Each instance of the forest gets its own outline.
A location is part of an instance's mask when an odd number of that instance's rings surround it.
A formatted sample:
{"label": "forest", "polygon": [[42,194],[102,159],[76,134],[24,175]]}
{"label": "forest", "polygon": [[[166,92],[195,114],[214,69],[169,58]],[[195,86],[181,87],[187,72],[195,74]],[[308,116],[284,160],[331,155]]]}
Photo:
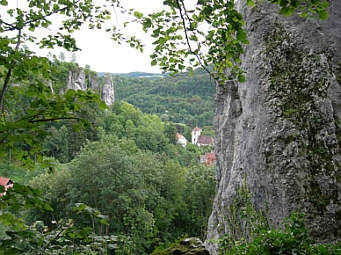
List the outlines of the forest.
{"label": "forest", "polygon": [[[56,250],[65,249],[66,254],[86,250],[86,245],[69,246],[66,242],[74,240],[67,235],[72,228],[82,229],[91,226],[91,233],[97,235],[91,238],[101,238],[108,236],[115,239],[115,254],[149,254],[157,246],[161,246],[176,240],[180,236],[196,236],[204,238],[206,234],[206,226],[215,190],[215,179],[214,168],[199,163],[199,156],[212,149],[188,144],[186,148],[176,144],[177,127],[173,122],[163,121],[156,115],[144,113],[139,109],[124,101],[117,101],[110,109],[102,109],[95,104],[83,105],[89,125],[78,130],[73,129],[74,120],[61,120],[57,122],[48,122],[41,128],[50,135],[41,140],[43,159],[49,162],[48,166],[36,163],[31,171],[11,156],[11,151],[1,158],[0,176],[9,177],[14,182],[28,185],[34,189],[39,189],[46,205],[44,208],[35,207],[27,209],[9,207],[1,217],[19,217],[7,227],[1,227],[2,249],[8,251],[15,248],[18,252],[34,253],[39,246],[45,254],[53,254]],[[40,224],[40,229],[52,229],[57,232],[62,228],[68,238],[51,249],[48,244],[53,236],[43,236],[45,245],[21,244],[21,240],[12,237],[6,231],[15,229],[19,235]],[[68,72],[79,68],[76,63],[61,62],[55,57],[53,61],[55,78],[52,83],[55,91],[65,88]],[[20,99],[7,113],[15,119],[20,118],[14,109],[24,109],[29,100],[24,92]],[[79,204],[100,212],[101,218],[96,214],[79,214],[72,211]],[[18,150],[25,151],[33,150],[20,142],[15,144]],[[5,199],[11,199],[11,188],[6,194]],[[75,240],[80,241],[82,237],[74,236]],[[183,124],[189,133],[191,129]],[[30,234],[38,234],[32,229]]]}
{"label": "forest", "polygon": [[206,127],[205,130],[212,129],[212,123],[214,112],[214,102],[215,86],[214,82],[204,70],[200,69],[196,69],[193,74],[187,73],[178,74],[174,77],[169,76],[161,78],[127,78],[119,76],[114,76],[114,81],[116,94],[116,98],[132,104],[142,110],[143,112],[157,114],[162,120],[185,124],[193,128],[197,126],[200,127]]}

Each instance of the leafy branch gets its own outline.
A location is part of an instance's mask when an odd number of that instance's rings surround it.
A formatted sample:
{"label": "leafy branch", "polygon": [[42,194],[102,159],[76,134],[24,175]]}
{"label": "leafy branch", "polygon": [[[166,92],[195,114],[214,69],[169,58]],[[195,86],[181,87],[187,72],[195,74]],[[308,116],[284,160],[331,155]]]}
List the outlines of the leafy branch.
{"label": "leafy branch", "polygon": [[209,70],[202,62],[200,56],[195,52],[192,49],[189,37],[185,19],[182,9],[183,9],[187,18],[189,22],[191,21],[190,17],[189,17],[184,3],[183,0],[181,0],[181,5],[179,1],[180,0],[176,0],[178,9],[180,14],[183,26],[184,34],[185,32],[186,42],[188,47],[191,54],[195,55],[196,58],[200,65],[206,72],[212,76],[214,75],[209,71]]}
{"label": "leafy branch", "polygon": [[[244,71],[241,68],[241,56],[244,52],[244,48],[248,43],[246,30],[244,28],[245,23],[242,15],[236,10],[234,1],[208,0],[198,0],[196,7],[192,10],[187,10],[183,0],[165,0],[163,4],[169,7],[171,11],[163,11],[145,16],[141,13],[132,11],[136,19],[134,21],[140,23],[145,31],[151,31],[151,36],[155,38],[154,45],[155,45],[154,52],[151,56],[151,64],[160,66],[166,72],[170,72],[174,74],[184,71],[187,65],[187,70],[193,71],[193,67],[201,67],[220,83],[226,80],[238,80],[240,83],[245,81]],[[290,15],[296,13],[303,17],[318,17],[325,20],[328,16],[327,8],[329,4],[324,0],[308,0],[304,1],[292,0],[267,0],[280,6],[280,13],[284,15]],[[245,0],[249,7],[255,6],[255,0]],[[206,27],[206,31],[201,31],[201,26]],[[197,43],[197,48],[193,49],[193,43]],[[184,39],[180,34],[184,33]],[[212,66],[213,71],[209,70]]]}
{"label": "leafy branch", "polygon": [[[13,60],[11,64],[10,63],[10,68],[8,69],[4,83],[2,87],[0,98],[0,116],[4,117],[3,116],[3,105],[4,101],[5,93],[9,85],[9,83],[12,73],[14,62]],[[20,29],[18,30],[17,43],[15,49],[15,51],[18,51],[20,44],[21,37],[22,33],[22,29]]]}

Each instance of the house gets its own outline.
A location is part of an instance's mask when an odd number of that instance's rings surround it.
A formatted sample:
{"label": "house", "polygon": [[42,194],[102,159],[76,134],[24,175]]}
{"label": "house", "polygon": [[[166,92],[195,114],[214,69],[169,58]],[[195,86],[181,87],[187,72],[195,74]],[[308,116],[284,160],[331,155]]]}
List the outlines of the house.
{"label": "house", "polygon": [[200,155],[200,163],[204,164],[204,163],[208,166],[209,166],[213,165],[216,161],[215,153],[212,151],[209,153],[205,153],[204,155]]}
{"label": "house", "polygon": [[209,145],[213,146],[213,138],[209,136],[201,135],[200,135],[198,139],[197,144],[199,146],[207,146]]}
{"label": "house", "polygon": [[177,140],[177,144],[180,144],[184,147],[186,147],[187,144],[187,140],[182,134],[178,133],[176,135]]}
{"label": "house", "polygon": [[192,144],[198,145],[199,146],[203,146],[214,145],[214,141],[212,137],[203,135],[201,135],[202,129],[195,127],[192,131]]}
{"label": "house", "polygon": [[[5,191],[9,188],[13,187],[14,182],[8,178],[2,177],[0,177],[0,186],[3,186],[5,190]],[[0,197],[6,194],[6,192],[2,193],[0,193]]]}
{"label": "house", "polygon": [[192,131],[192,144],[197,144],[198,139],[202,131],[203,130],[197,127],[195,127]]}

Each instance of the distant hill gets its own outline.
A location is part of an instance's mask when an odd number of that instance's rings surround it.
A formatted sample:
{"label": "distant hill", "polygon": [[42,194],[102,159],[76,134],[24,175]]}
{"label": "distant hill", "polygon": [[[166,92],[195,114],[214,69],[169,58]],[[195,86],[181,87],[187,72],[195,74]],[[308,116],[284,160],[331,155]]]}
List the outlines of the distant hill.
{"label": "distant hill", "polygon": [[[128,73],[112,73],[113,76],[118,76],[128,78],[158,78],[167,76],[167,74],[156,73],[138,72],[132,72]],[[102,76],[106,73],[104,72],[98,72],[99,77],[100,76]]]}
{"label": "distant hill", "polygon": [[[161,119],[179,123],[184,123],[192,127],[198,126],[203,127],[207,126],[211,127],[215,108],[214,103],[215,87],[215,83],[211,81],[207,73],[197,70],[192,76],[188,73],[183,73],[173,77],[169,76],[159,77],[155,77],[152,79],[146,79],[141,77],[118,76],[114,75],[113,80],[115,88],[115,94],[116,100],[123,100],[137,107],[146,113],[157,114]],[[134,74],[142,74],[137,72]]]}

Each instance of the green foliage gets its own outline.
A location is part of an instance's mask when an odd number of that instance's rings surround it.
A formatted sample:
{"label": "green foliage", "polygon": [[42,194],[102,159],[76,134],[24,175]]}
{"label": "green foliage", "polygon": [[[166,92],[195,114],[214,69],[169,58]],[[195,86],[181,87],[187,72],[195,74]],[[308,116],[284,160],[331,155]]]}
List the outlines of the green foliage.
{"label": "green foliage", "polygon": [[[62,255],[71,254],[98,254],[99,251],[102,254],[108,254],[108,250],[115,250],[116,246],[117,237],[113,236],[101,236],[95,235],[91,228],[87,227],[81,228],[75,226],[71,220],[52,221],[53,229],[49,229],[43,222],[38,221],[29,226],[25,224],[19,216],[22,208],[33,207],[51,211],[51,208],[41,197],[39,192],[26,186],[23,186],[16,183],[13,188],[9,189],[7,193],[0,201],[0,208],[1,210],[0,221],[4,226],[9,226],[4,235],[2,234],[0,241],[0,255],[9,254],[58,254]],[[85,213],[91,217],[103,218],[103,216],[96,210],[84,205],[76,205],[75,210],[79,213]],[[102,218],[101,223],[107,224]]]}
{"label": "green foliage", "polygon": [[[141,13],[137,14],[131,10],[135,17],[135,22],[140,22],[144,30],[151,32],[151,36],[155,38],[154,45],[155,45],[154,52],[151,56],[151,64],[154,65],[158,64],[165,72],[171,72],[174,74],[185,71],[187,65],[188,70],[192,72],[194,67],[200,66],[206,70],[211,76],[219,82],[223,82],[228,79],[237,79],[240,83],[245,81],[244,71],[240,67],[240,57],[244,51],[243,47],[248,43],[246,31],[244,28],[245,23],[241,14],[235,8],[234,1],[226,1],[212,0],[198,1],[196,7],[190,10],[186,8],[184,1],[176,0],[172,1],[164,1],[164,4],[170,7],[170,11],[165,10],[144,16]],[[302,17],[313,16],[317,16],[321,19],[326,19],[328,16],[328,2],[323,0],[268,0],[275,4],[279,4],[281,8],[280,13],[284,15],[290,15],[298,12]],[[246,0],[248,6],[253,7],[256,1],[250,0]],[[229,70],[228,74],[225,70]]]}
{"label": "green foliage", "polygon": [[145,113],[156,114],[164,121],[169,121],[179,123],[184,123],[192,128],[196,126],[211,126],[214,113],[214,102],[215,86],[209,78],[210,77],[199,69],[194,72],[193,77],[188,73],[183,74],[172,77],[167,77],[156,79],[149,79],[145,78],[139,79],[133,79],[118,77],[114,77],[116,100],[123,100],[132,104]]}
{"label": "green foliage", "polygon": [[40,174],[46,170],[40,169],[38,166],[35,171],[30,170],[24,167],[19,163],[18,162],[3,158],[0,163],[0,176],[3,177],[8,177],[15,182],[19,182],[19,183],[27,185],[32,178]]}
{"label": "green foliage", "polygon": [[313,255],[324,254],[328,255],[339,254],[341,251],[340,245],[322,244],[316,244],[308,238],[307,230],[304,223],[304,215],[302,214],[292,213],[289,220],[284,220],[282,230],[281,228],[268,230],[261,230],[253,240],[249,242],[244,239],[241,239],[237,241],[232,238],[228,235],[226,235],[219,241],[220,247],[220,255],[239,255],[243,254],[248,255],[279,254],[306,254]]}
{"label": "green foliage", "polygon": [[[110,233],[120,237],[123,241],[119,244],[122,254],[143,254],[152,250],[154,246],[160,243],[166,243],[185,233],[198,236],[204,236],[215,188],[213,168],[198,167],[199,156],[205,149],[189,144],[188,150],[179,145],[172,144],[168,136],[176,131],[171,123],[162,123],[157,116],[142,114],[139,110],[124,102],[114,104],[112,112],[108,111],[98,115],[99,121],[103,126],[98,129],[100,140],[87,143],[71,162],[67,164],[56,163],[54,167],[55,171],[51,175],[47,172],[35,178],[31,183],[35,187],[39,187],[52,206],[54,210],[49,212],[34,209],[26,214],[26,219],[32,222],[43,220],[50,227],[49,222],[66,218],[72,218],[78,227],[92,226],[93,231],[99,235]],[[109,226],[105,227],[101,224],[99,219],[74,215],[72,211],[73,203],[84,203],[98,210],[108,217]],[[164,141],[164,145],[160,147],[160,141]]]}
{"label": "green foliage", "polygon": [[289,16],[295,13],[297,13],[302,17],[314,17],[318,16],[321,20],[327,19],[328,17],[328,13],[326,9],[327,9],[329,5],[327,1],[323,0],[308,0],[304,1],[294,0],[267,0],[272,3],[277,4],[280,6],[280,14],[282,14],[286,16]]}
{"label": "green foliage", "polygon": [[186,180],[185,191],[186,196],[184,198],[186,205],[187,211],[185,216],[190,217],[183,222],[186,228],[186,233],[191,236],[197,236],[202,240],[206,239],[208,218],[211,214],[212,206],[215,194],[216,183],[215,172],[215,167],[207,167],[204,165],[190,168],[186,176]]}
{"label": "green foliage", "polygon": [[[92,226],[93,231],[101,235],[111,232],[129,239],[133,243],[134,253],[138,251],[142,254],[152,246],[155,237],[169,238],[161,236],[171,229],[172,223],[178,209],[183,204],[182,199],[184,179],[184,170],[174,163],[150,152],[132,151],[131,142],[127,140],[120,140],[111,136],[105,136],[102,141],[89,143],[79,154],[64,170],[58,170],[51,176],[46,174],[33,180],[32,185],[43,188],[45,195],[53,205],[54,211],[48,214],[41,211],[32,211],[31,214],[45,221],[49,222],[53,219],[59,219],[72,216],[79,226]],[[72,215],[70,209],[74,201],[85,203],[99,210],[108,217],[109,227],[103,227],[98,220]]]}
{"label": "green foliage", "polygon": [[247,187],[246,179],[244,183],[238,190],[238,193],[228,209],[228,215],[224,215],[229,228],[229,233],[225,234],[222,238],[218,240],[219,254],[224,255],[238,255],[242,254],[246,255],[281,254],[307,254],[311,255],[326,254],[330,255],[337,254],[341,251],[340,245],[322,244],[317,244],[309,238],[307,230],[305,226],[305,215],[301,213],[292,213],[289,219],[284,219],[281,225],[277,229],[271,226],[270,220],[267,216],[267,212],[256,210],[252,202],[251,194]]}
{"label": "green foliage", "polygon": [[266,230],[270,229],[270,225],[271,223],[264,212],[255,209],[254,205],[252,201],[252,196],[249,190],[245,178],[243,185],[239,188],[235,197],[232,203],[228,205],[227,211],[227,215],[224,216],[229,227],[230,233],[230,238],[236,241],[243,239],[248,241],[253,239],[261,230]]}
{"label": "green foliage", "polygon": [[[111,18],[111,13],[107,3],[120,8],[119,2],[115,0],[109,1],[104,1],[98,5],[91,1],[86,0],[74,1],[67,0],[63,1],[45,0],[41,1],[31,0],[27,2],[28,8],[14,8],[5,1],[0,2],[2,14],[0,20],[0,75],[0,157],[4,156],[10,149],[12,157],[22,161],[32,167],[36,160],[41,161],[40,153],[42,149],[41,143],[43,139],[50,135],[45,128],[45,124],[54,121],[72,119],[77,121],[73,128],[78,129],[82,126],[88,126],[89,122],[84,118],[87,112],[83,107],[87,103],[91,102],[101,105],[99,96],[90,92],[68,90],[65,94],[54,94],[49,85],[49,81],[56,80],[58,92],[60,88],[60,78],[65,78],[65,65],[57,62],[53,64],[47,58],[39,57],[26,45],[35,44],[43,48],[53,48],[58,46],[70,51],[79,51],[72,33],[76,30],[80,30],[85,23],[89,28],[101,29],[106,27],[106,31],[110,33],[114,39],[127,42],[133,47],[141,49],[141,43],[134,37],[124,37],[116,27],[109,27],[103,22]],[[60,27],[51,29],[52,21],[54,16],[58,16]],[[50,32],[43,36],[39,36],[41,28],[45,28]],[[53,70],[57,65],[59,69],[54,77]],[[74,63],[69,63],[68,65],[74,66]],[[25,111],[18,111],[24,107]],[[29,44],[22,45],[23,41]]]}
{"label": "green foliage", "polygon": [[184,255],[188,254],[188,255],[192,254],[199,255],[207,255],[209,254],[205,247],[202,243],[200,239],[196,238],[185,238],[181,237],[183,238],[179,238],[174,242],[170,244],[169,244],[167,248],[159,247],[158,247],[150,254],[153,255],[168,255],[173,254]]}
{"label": "green foliage", "polygon": [[165,135],[168,139],[170,144],[176,144],[177,140],[176,138],[177,130],[175,125],[171,123],[167,123],[165,127]]}

